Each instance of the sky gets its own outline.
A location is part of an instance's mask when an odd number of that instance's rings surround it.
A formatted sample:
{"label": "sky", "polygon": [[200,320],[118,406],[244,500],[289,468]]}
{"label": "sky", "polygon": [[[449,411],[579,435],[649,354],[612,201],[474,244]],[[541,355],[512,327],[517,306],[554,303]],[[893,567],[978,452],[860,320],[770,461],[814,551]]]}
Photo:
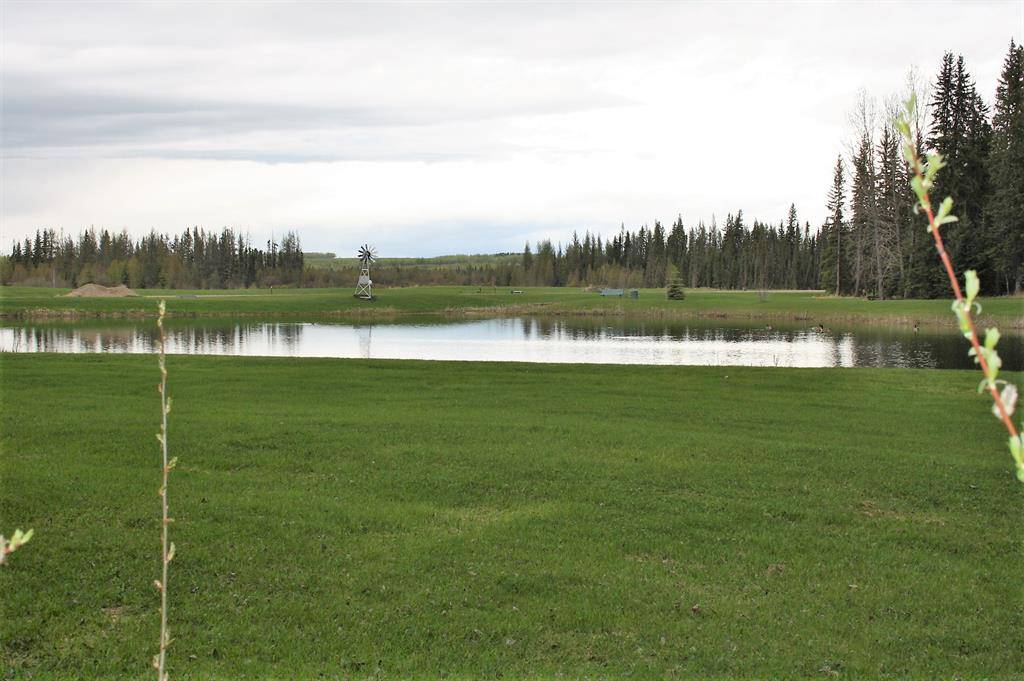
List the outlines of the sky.
{"label": "sky", "polygon": [[527,240],[564,240],[587,230],[607,234],[681,216],[688,226],[743,209],[746,220],[780,221],[794,202],[801,220],[821,224],[836,155],[846,152],[852,135],[850,114],[862,89],[880,101],[902,91],[911,65],[931,81],[945,50],[963,54],[985,100],[991,102],[1010,39],[1024,41],[1024,1],[985,3],[900,2],[848,3],[805,2],[439,3],[245,2],[107,3],[0,0],[0,133],[0,233],[2,248],[43,226],[76,234],[85,227],[178,232],[189,226],[237,229],[258,243],[291,229],[299,232],[305,250],[350,254],[369,241],[386,257],[518,251]]}

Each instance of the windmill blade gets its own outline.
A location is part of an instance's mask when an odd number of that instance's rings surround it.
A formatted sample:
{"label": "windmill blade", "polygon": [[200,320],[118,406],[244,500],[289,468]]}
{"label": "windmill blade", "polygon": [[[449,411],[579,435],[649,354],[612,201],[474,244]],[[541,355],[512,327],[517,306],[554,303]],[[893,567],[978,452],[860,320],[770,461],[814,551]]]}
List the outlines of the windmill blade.
{"label": "windmill blade", "polygon": [[365,244],[358,249],[358,258],[364,265],[368,265],[376,259],[377,255],[376,249],[366,244]]}

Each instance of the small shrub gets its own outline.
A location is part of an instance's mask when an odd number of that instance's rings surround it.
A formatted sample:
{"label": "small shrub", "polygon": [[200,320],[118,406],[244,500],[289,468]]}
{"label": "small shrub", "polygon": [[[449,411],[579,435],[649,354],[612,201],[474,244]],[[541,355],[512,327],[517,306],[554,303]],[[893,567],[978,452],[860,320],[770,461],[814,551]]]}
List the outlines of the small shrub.
{"label": "small shrub", "polygon": [[681,282],[677,277],[671,281],[666,291],[666,295],[669,300],[685,300],[686,295]]}

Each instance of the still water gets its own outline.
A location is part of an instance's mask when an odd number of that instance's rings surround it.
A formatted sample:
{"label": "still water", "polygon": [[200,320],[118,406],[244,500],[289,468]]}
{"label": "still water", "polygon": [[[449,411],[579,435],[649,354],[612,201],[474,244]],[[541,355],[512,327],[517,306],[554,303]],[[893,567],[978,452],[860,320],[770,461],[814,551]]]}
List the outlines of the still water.
{"label": "still water", "polygon": [[[355,324],[228,321],[200,322],[176,321],[169,326],[168,351],[177,354],[578,363],[671,365],[734,365],[794,367],[875,367],[972,368],[964,339],[954,332],[931,332],[884,328],[822,329],[807,325],[783,327],[737,323],[669,322],[524,317],[439,323],[389,323]],[[20,352],[97,353],[149,353],[155,350],[155,331],[153,323],[128,323],[114,324],[29,324],[0,328],[0,350]],[[1006,370],[1024,370],[1024,339],[1018,335],[1006,335],[999,345]]]}

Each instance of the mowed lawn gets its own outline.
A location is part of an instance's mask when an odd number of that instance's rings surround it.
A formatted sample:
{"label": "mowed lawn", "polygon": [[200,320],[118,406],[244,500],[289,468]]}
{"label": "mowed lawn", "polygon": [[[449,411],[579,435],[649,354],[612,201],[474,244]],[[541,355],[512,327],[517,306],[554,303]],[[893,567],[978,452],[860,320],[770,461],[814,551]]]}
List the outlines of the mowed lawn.
{"label": "mowed lawn", "polygon": [[[0,317],[62,315],[155,315],[158,297],[167,297],[170,316],[277,316],[312,319],[324,316],[386,316],[412,314],[508,313],[518,311],[540,314],[606,314],[684,318],[709,317],[797,320],[810,322],[909,323],[937,324],[956,328],[948,299],[870,301],[862,298],[834,297],[819,291],[769,291],[766,295],[751,291],[723,291],[688,288],[686,301],[668,301],[663,289],[641,289],[638,299],[600,296],[597,292],[565,287],[525,287],[517,289],[468,286],[431,286],[376,290],[377,300],[369,302],[353,298],[353,289],[262,289],[185,291],[175,290],[139,290],[139,297],[117,298],[68,298],[63,295],[69,290],[10,286],[0,288]],[[1024,329],[1024,297],[1003,297],[983,300],[982,321],[994,320],[1005,329]]]}
{"label": "mowed lawn", "polygon": [[[171,678],[576,678],[913,676],[980,678],[1019,675],[1024,666],[1020,512],[1024,487],[1014,480],[1004,438],[972,373],[949,371],[641,367],[180,357],[170,357],[171,453],[179,458],[169,494],[177,552],[170,579]],[[76,356],[0,354],[2,439],[0,522],[4,531],[33,527],[37,536],[0,571],[0,653],[14,678],[146,678],[156,646],[159,556],[158,373],[152,356]]]}

